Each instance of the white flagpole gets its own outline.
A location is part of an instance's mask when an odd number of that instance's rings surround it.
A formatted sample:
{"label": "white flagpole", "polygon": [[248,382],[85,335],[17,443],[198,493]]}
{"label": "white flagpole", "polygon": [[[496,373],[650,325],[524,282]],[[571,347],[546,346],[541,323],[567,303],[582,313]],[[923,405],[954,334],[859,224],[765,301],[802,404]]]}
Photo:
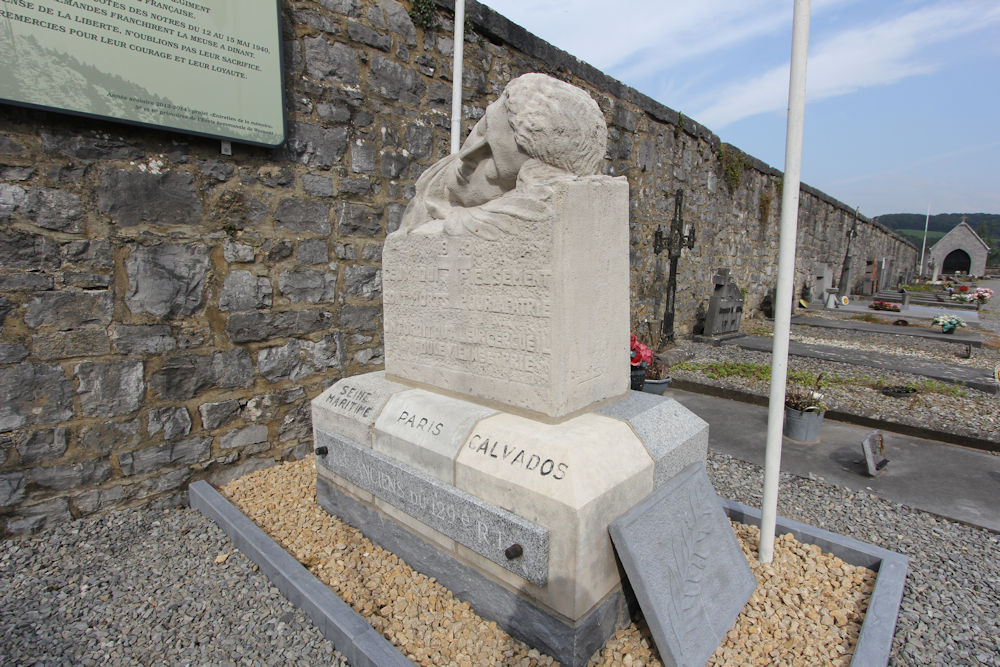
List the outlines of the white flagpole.
{"label": "white flagpole", "polygon": [[930,207],[929,203],[927,210],[927,214],[925,220],[925,227],[924,231],[918,275],[923,275],[926,244],[929,223]]}
{"label": "white flagpole", "polygon": [[770,392],[765,460],[765,473],[760,532],[759,561],[766,563],[772,562],[773,557],[781,451],[791,312],[794,286],[795,250],[796,243],[805,101],[806,73],[810,11],[810,0],[794,0],[793,27],[785,159],[780,228],[778,279],[775,303],[775,315]]}
{"label": "white flagpole", "polygon": [[455,14],[453,64],[453,79],[450,146],[452,154],[457,153],[461,143],[462,89],[464,44],[465,0],[455,0]]}

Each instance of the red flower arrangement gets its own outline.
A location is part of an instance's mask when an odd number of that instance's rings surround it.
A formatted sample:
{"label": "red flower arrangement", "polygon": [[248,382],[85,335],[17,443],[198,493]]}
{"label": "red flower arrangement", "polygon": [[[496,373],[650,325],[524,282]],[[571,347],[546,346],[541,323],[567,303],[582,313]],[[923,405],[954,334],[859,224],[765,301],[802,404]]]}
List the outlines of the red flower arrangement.
{"label": "red flower arrangement", "polygon": [[959,286],[959,291],[964,293],[969,291],[969,286],[964,284]]}
{"label": "red flower arrangement", "polygon": [[630,334],[630,365],[644,368],[653,362],[653,358],[651,348],[640,342],[634,334]]}

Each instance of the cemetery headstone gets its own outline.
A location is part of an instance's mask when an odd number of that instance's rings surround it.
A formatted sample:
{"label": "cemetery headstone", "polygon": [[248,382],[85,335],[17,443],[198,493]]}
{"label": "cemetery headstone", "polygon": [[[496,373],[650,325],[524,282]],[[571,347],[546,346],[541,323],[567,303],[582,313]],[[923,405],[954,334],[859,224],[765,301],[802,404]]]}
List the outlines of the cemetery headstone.
{"label": "cemetery headstone", "polygon": [[[387,237],[383,251],[385,371],[340,380],[312,402],[319,503],[445,585],[512,634],[568,665],[584,665],[611,634],[629,620],[628,605],[607,526],[692,463],[703,468],[707,450],[707,424],[672,399],[628,390],[629,277],[627,180],[600,175],[608,134],[601,110],[584,91],[539,73],[514,79],[478,122],[460,151],[437,162],[422,174],[398,229]],[[738,327],[742,301],[729,298],[724,325]]]}
{"label": "cemetery headstone", "polygon": [[880,430],[876,430],[866,436],[862,443],[867,471],[868,476],[874,477],[884,472],[886,467],[889,462],[886,456],[884,445],[884,435]]}
{"label": "cemetery headstone", "polygon": [[741,321],[744,303],[744,299],[732,276],[730,269],[719,268],[713,277],[714,289],[711,297],[706,315],[704,329],[704,336],[710,338],[721,339],[739,336],[739,328]]}
{"label": "cemetery headstone", "polygon": [[816,263],[814,266],[811,305],[823,305],[828,291],[832,285],[832,272],[829,266],[823,263]]}

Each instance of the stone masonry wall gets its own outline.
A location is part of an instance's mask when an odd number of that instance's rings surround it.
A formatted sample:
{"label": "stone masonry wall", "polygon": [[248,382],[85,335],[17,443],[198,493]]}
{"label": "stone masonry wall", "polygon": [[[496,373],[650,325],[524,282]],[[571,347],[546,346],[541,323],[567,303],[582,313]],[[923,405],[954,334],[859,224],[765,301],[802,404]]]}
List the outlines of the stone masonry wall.
{"label": "stone masonry wall", "polygon": [[[415,28],[404,6],[393,0],[282,0],[288,141],[276,151],[234,144],[232,156],[221,155],[219,141],[0,105],[0,534],[26,534],[49,523],[129,504],[171,505],[183,500],[187,483],[205,477],[219,484],[247,471],[310,452],[309,400],[339,378],[382,367],[380,250],[386,233],[396,228],[417,176],[448,150],[452,42],[450,12],[442,0],[436,29]],[[705,129],[546,44],[482,6],[470,2],[463,114],[466,133],[511,78],[528,71],[545,71],[589,90],[610,123],[607,173],[628,176],[631,185],[632,311],[635,330],[662,310],[665,255],[655,256],[651,246],[657,225],[669,225],[676,188],[685,189],[684,219],[697,227],[697,245],[679,259],[677,329],[690,333],[698,306],[708,302],[715,267],[731,267],[752,308],[774,282],[780,174],[725,145]],[[799,267],[824,260],[838,273],[853,211],[819,192],[804,187],[800,216]],[[915,263],[915,248],[864,218],[854,246],[858,257],[891,256],[903,267]]]}

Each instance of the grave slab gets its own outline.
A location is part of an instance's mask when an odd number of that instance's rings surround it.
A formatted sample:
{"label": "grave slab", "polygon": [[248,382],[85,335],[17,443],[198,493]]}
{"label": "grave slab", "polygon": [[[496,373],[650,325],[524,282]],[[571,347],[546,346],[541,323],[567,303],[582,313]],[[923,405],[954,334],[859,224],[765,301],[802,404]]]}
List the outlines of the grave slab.
{"label": "grave slab", "polygon": [[610,525],[612,539],[664,663],[668,665],[704,665],[715,651],[756,588],[756,581],[701,462],[690,466]]}

